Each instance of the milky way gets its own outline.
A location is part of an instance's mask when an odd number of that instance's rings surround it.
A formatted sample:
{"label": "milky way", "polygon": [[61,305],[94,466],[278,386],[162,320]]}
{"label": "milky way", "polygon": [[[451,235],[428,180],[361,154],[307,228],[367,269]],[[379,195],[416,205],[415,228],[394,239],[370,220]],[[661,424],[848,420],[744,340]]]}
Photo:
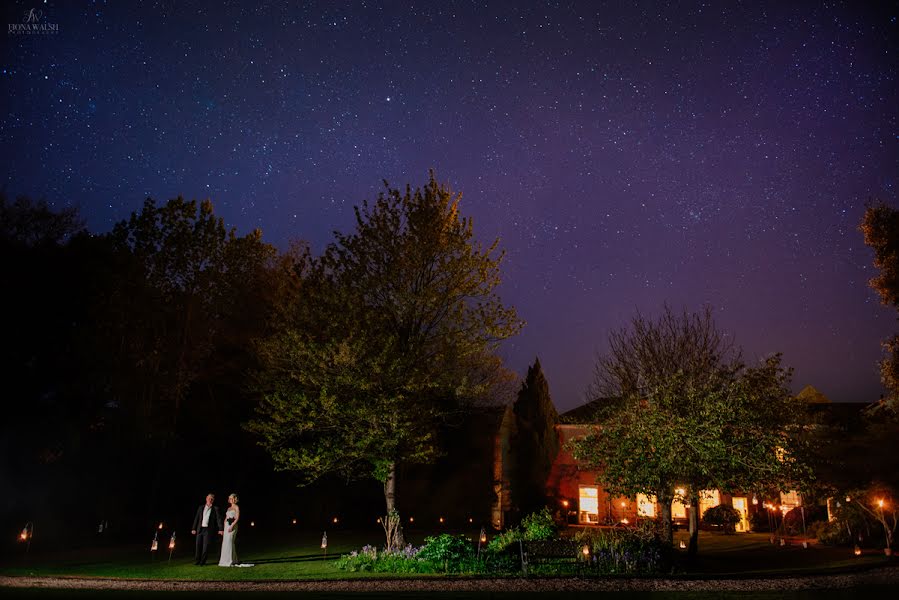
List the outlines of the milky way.
{"label": "milky way", "polygon": [[835,401],[872,401],[879,395],[879,341],[899,326],[865,283],[873,275],[872,258],[857,229],[867,200],[873,196],[896,205],[899,152],[896,3],[721,2],[717,3],[532,3],[210,2],[100,3],[74,2],[18,2],[2,9],[7,25],[30,20],[58,26],[51,33],[6,33],[2,43],[2,171],[6,191],[79,206],[92,231],[104,231],[139,207],[145,197],[211,198],[225,221],[243,231],[258,227],[280,248],[299,237],[321,250],[335,230],[352,226],[352,206],[376,194],[382,183],[423,185],[429,168],[463,196],[463,211],[474,218],[476,234],[485,242],[499,236],[506,255],[502,293],[528,323],[524,332],[501,349],[509,367],[520,372],[539,354],[560,409],[582,403],[595,352],[603,350],[608,329],[621,327],[637,309],[653,315],[664,303],[695,310],[708,303],[751,361],[778,351],[795,369],[795,389],[811,383]]}

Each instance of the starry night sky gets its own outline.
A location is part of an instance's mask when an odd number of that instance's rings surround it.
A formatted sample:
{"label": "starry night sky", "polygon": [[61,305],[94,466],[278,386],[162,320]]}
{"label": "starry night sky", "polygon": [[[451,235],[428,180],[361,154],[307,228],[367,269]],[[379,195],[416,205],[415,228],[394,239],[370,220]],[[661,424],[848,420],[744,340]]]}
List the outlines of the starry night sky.
{"label": "starry night sky", "polygon": [[218,213],[241,232],[257,227],[279,248],[299,237],[321,250],[336,230],[352,227],[352,206],[377,194],[383,178],[395,185],[423,185],[432,167],[440,181],[463,193],[463,207],[484,242],[499,236],[507,252],[502,293],[528,323],[523,333],[502,347],[508,366],[520,373],[539,354],[560,410],[582,403],[596,351],[603,351],[608,330],[624,325],[637,309],[655,315],[664,302],[697,311],[706,302],[752,361],[778,350],[795,369],[794,389],[811,383],[835,401],[873,401],[881,392],[877,368],[881,340],[897,328],[896,319],[867,286],[873,257],[857,229],[868,197],[896,204],[899,169],[899,87],[897,83],[897,3],[689,2],[680,3],[370,2],[39,2],[13,3],[3,9],[5,23],[19,23],[32,7],[59,32],[47,35],[4,35],[0,57],[2,96],[2,182],[10,196],[26,194],[80,207],[91,229],[102,233],[140,207],[144,198],[212,198]]}

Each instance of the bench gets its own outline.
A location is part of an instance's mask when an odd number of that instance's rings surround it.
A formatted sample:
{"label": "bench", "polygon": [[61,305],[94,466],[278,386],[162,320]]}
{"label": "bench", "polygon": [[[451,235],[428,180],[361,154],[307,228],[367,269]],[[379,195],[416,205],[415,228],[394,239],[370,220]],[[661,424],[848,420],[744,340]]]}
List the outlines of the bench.
{"label": "bench", "polygon": [[523,575],[527,577],[530,566],[545,565],[555,565],[575,568],[576,574],[580,574],[581,568],[585,562],[581,554],[581,545],[571,539],[557,539],[555,540],[533,541],[520,540],[518,546]]}

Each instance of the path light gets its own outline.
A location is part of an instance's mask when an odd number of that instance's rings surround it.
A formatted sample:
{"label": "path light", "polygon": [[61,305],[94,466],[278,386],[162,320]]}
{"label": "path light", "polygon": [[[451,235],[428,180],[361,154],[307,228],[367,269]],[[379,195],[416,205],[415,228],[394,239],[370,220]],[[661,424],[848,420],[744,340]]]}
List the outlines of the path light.
{"label": "path light", "polygon": [[481,549],[482,544],[486,543],[487,539],[486,532],[484,527],[482,527],[479,534],[478,543],[478,548],[477,555],[479,560]]}
{"label": "path light", "polygon": [[158,549],[158,531],[154,533],[154,537],[151,543],[151,549],[150,547],[151,552],[156,552]]}
{"label": "path light", "polygon": [[686,549],[686,544],[682,539],[679,543],[679,548],[682,549]]}
{"label": "path light", "polygon": [[175,543],[176,535],[174,531],[173,530],[168,547],[169,554],[168,559],[169,564],[171,561],[172,554],[175,548]]}
{"label": "path light", "polygon": [[860,556],[862,553],[861,549],[859,545],[855,545],[854,550],[854,555],[856,556]]}
{"label": "path light", "polygon": [[439,521],[442,525],[444,523],[444,519],[445,518],[441,517],[440,516]]}
{"label": "path light", "polygon": [[163,529],[163,524],[164,526],[163,522],[160,522],[158,526],[158,529],[161,530]]}
{"label": "path light", "polygon": [[589,545],[585,545],[582,547],[581,552],[585,559],[589,559],[590,554],[590,550]]}
{"label": "path light", "polygon": [[324,556],[325,560],[327,558],[327,554],[328,540],[326,531],[324,531],[321,543],[321,547],[323,551]]}
{"label": "path light", "polygon": [[847,495],[845,498],[845,500],[847,503],[851,502],[851,497]]}

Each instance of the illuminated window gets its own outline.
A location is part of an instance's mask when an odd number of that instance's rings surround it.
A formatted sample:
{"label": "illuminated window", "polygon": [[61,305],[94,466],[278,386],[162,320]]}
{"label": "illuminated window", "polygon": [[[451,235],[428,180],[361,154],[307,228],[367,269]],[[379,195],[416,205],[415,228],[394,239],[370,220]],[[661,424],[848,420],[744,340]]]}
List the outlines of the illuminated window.
{"label": "illuminated window", "polygon": [[788,510],[797,507],[801,505],[801,497],[798,491],[793,490],[786,493],[780,492],[780,499],[781,505],[786,507]]}
{"label": "illuminated window", "polygon": [[702,490],[699,494],[699,517],[701,518],[706,510],[720,504],[720,494],[718,490]]}
{"label": "illuminated window", "polygon": [[580,486],[579,491],[579,522],[584,523],[599,523],[598,512],[598,488],[594,486]]}
{"label": "illuminated window", "polygon": [[683,502],[679,500],[673,500],[671,510],[672,518],[686,519],[687,517],[686,508]]}
{"label": "illuminated window", "polygon": [[637,512],[638,516],[653,518],[656,516],[655,510],[656,498],[655,496],[649,496],[642,494],[637,494]]}

